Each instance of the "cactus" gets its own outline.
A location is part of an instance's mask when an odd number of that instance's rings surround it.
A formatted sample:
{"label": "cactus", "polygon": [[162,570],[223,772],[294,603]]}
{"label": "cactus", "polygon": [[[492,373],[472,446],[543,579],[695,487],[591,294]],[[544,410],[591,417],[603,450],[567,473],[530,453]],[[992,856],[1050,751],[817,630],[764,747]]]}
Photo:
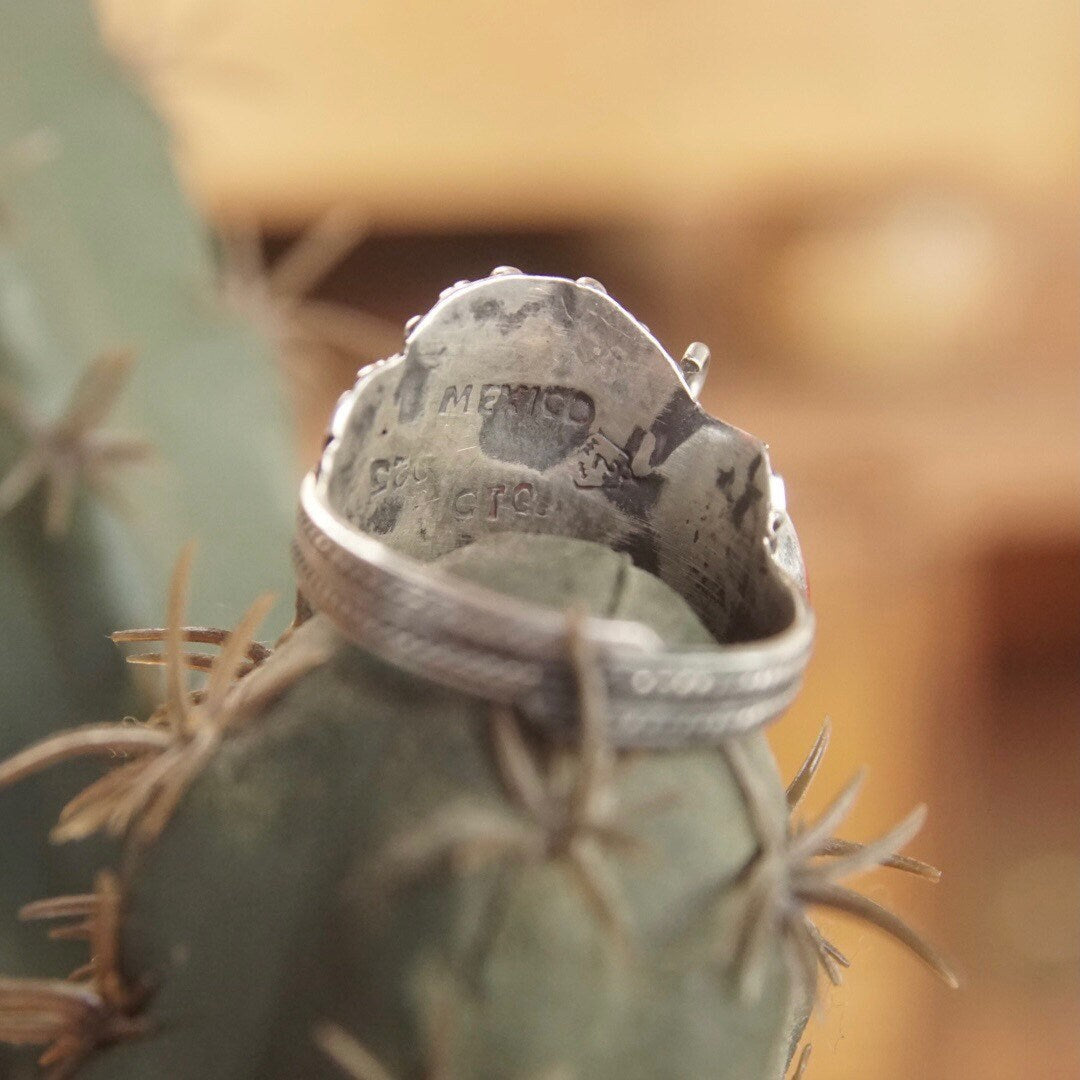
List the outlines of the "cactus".
{"label": "cactus", "polygon": [[[119,626],[145,626],[155,614],[176,552],[183,541],[231,522],[234,542],[208,551],[196,606],[201,616],[217,623],[232,619],[260,581],[286,575],[292,495],[288,448],[269,347],[219,302],[213,244],[173,176],[165,128],[135,93],[101,46],[86,2],[46,1],[4,5],[0,58],[10,92],[0,100],[0,575],[4,582],[0,661],[0,758],[64,726],[98,723],[140,710],[140,690],[106,635]],[[0,795],[0,829],[5,837],[0,905],[10,912],[36,897],[84,889],[93,865],[106,857],[102,845],[50,849],[45,841],[57,803],[67,801],[86,774],[40,777]],[[12,975],[60,976],[73,965],[72,946],[47,946],[33,929],[0,919],[0,970]],[[0,1076],[8,1075],[8,1053],[0,1047]]]}
{"label": "cactus", "polygon": [[[856,794],[853,782],[814,823],[790,824],[825,749],[826,730],[785,794],[763,735],[751,733],[710,749],[616,753],[606,741],[603,693],[573,613],[567,618],[567,644],[579,687],[579,732],[571,745],[549,745],[503,708],[411,678],[343,641],[319,615],[291,630],[271,653],[245,662],[254,616],[228,636],[214,661],[185,652],[181,602],[188,561],[182,560],[174,582],[163,656],[169,689],[164,712],[152,725],[117,724],[54,737],[0,766],[0,786],[65,757],[123,746],[139,755],[115,765],[76,799],[77,835],[112,827],[124,834],[121,984],[147,994],[141,1012],[108,1004],[100,992],[69,1021],[81,1054],[89,1033],[98,1043],[79,1075],[95,1078],[341,1076],[343,1066],[363,1077],[782,1077],[814,997],[819,968],[836,981],[846,960],[813,926],[807,907],[822,903],[871,921],[911,948],[948,982],[955,979],[940,958],[896,917],[838,883],[839,879],[883,863],[933,879],[933,869],[896,853],[921,825],[922,811],[865,847],[832,836]],[[709,635],[677,595],[622,556],[581,540],[505,536],[485,539],[440,560],[446,570],[519,596],[544,585],[549,604],[661,626],[670,644],[705,643]],[[56,1043],[56,1024],[32,1032],[22,1017],[35,1001],[58,1010],[71,991],[8,980],[0,997],[0,1033]],[[195,705],[180,686],[184,667],[209,671]],[[127,798],[149,768],[157,777],[133,803]]]}
{"label": "cactus", "polygon": [[[131,350],[136,358],[120,397],[116,422],[152,444],[157,460],[126,478],[120,488],[130,510],[120,521],[83,498],[76,499],[70,531],[73,543],[95,548],[120,617],[110,626],[143,624],[164,590],[177,549],[188,536],[208,535],[228,519],[241,543],[228,557],[215,551],[206,554],[199,607],[209,606],[217,623],[236,617],[261,580],[287,574],[287,538],[292,508],[289,451],[270,347],[228,309],[218,291],[219,273],[208,231],[186,201],[172,170],[166,128],[134,91],[99,39],[88,4],[49,0],[33,5],[7,5],[0,43],[0,61],[19,92],[0,101],[0,146],[26,147],[47,140],[49,154],[20,151],[16,159],[30,163],[12,173],[1,194],[6,220],[0,240],[0,376],[37,421],[59,417],[77,379],[102,353]],[[15,463],[5,450],[0,476]]]}

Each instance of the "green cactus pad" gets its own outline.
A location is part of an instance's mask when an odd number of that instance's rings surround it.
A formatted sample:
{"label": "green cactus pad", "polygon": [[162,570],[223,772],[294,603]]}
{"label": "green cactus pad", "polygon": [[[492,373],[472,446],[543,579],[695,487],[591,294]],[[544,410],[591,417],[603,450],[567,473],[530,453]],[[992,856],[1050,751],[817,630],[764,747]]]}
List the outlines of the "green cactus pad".
{"label": "green cactus pad", "polygon": [[[129,870],[123,958],[127,974],[158,982],[147,1012],[149,1035],[99,1053],[84,1075],[103,1080],[341,1076],[311,1037],[319,1021],[339,1023],[400,1079],[425,1077],[448,1061],[453,1078],[528,1077],[559,1067],[570,1077],[778,1078],[787,1059],[793,1025],[792,984],[779,939],[768,961],[764,992],[752,1006],[741,1002],[722,949],[738,910],[737,878],[758,848],[739,788],[719,750],[620,754],[611,788],[615,822],[632,844],[599,844],[598,873],[627,915],[624,929],[615,933],[562,857],[434,859],[403,879],[387,872],[396,851],[435,828],[436,839],[457,822],[504,822],[511,833],[529,823],[509,797],[493,757],[490,705],[397,672],[343,641],[317,616],[294,636],[333,639],[332,659],[300,679],[278,703],[225,745],[191,790],[161,838]],[[443,560],[445,568],[498,589],[553,605],[647,622],[673,643],[706,643],[710,638],[680,597],[620,555],[580,541],[504,537],[464,549]],[[785,796],[763,736],[747,744],[782,818]],[[530,738],[530,755],[550,751]]]}

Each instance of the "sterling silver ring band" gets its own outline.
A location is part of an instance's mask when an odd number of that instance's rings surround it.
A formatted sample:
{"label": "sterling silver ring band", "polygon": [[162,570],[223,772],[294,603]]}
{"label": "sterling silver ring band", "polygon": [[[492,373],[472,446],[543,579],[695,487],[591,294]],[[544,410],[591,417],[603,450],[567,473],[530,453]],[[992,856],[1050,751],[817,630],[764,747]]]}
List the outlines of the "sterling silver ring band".
{"label": "sterling silver ring band", "polygon": [[[328,616],[347,638],[401,668],[458,690],[520,707],[528,717],[557,735],[571,732],[576,710],[576,686],[566,658],[566,618],[455,578],[395,552],[341,520],[317,497],[315,477],[309,475],[303,482],[294,554],[300,589],[311,605]],[[778,716],[788,706],[798,690],[812,642],[813,620],[803,603],[799,618],[775,639],[719,649],[670,652],[650,629],[638,623],[593,618],[586,621],[585,633],[593,642],[608,685],[610,734],[616,746],[669,746],[711,741],[760,726]]]}

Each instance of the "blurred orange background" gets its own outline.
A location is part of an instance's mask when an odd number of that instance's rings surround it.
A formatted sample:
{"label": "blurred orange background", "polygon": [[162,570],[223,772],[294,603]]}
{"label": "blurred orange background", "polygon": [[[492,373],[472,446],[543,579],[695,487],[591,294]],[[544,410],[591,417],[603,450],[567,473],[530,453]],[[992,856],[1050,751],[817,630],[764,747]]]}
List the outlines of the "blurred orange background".
{"label": "blurred orange background", "polygon": [[[336,0],[107,0],[98,6],[106,39],[171,121],[178,161],[192,191],[239,260],[239,295],[279,338],[297,420],[298,467],[313,461],[331,405],[360,364],[396,349],[405,317],[428,308],[441,287],[507,263],[531,271],[597,277],[677,354],[694,338],[714,348],[706,407],[770,442],[803,541],[820,631],[806,691],[772,736],[784,774],[792,773],[826,714],[834,720],[833,748],[816,788],[817,806],[865,761],[871,778],[847,834],[874,836],[923,798],[932,806],[930,824],[911,850],[946,868],[940,887],[880,875],[865,888],[907,914],[960,964],[966,985],[952,995],[874,932],[850,925],[834,929],[854,967],[811,1021],[812,1079],[1080,1078],[1080,739],[1080,448],[1077,429],[1080,278],[1077,208],[1080,150],[1080,15],[1065,0],[721,3],[419,3]],[[319,331],[298,342],[287,326],[301,315]]]}

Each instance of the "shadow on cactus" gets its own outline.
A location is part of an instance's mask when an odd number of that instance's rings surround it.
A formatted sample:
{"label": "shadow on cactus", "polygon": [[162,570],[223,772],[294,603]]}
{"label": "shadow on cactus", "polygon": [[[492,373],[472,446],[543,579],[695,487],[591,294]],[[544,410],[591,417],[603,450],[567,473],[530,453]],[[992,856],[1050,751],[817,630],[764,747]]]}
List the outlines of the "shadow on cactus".
{"label": "shadow on cactus", "polygon": [[510,708],[493,706],[490,725],[492,751],[504,789],[516,813],[508,814],[465,801],[441,808],[429,821],[392,839],[371,874],[378,883],[391,887],[406,884],[444,863],[455,872],[474,871],[496,860],[508,871],[499,876],[483,932],[488,940],[496,931],[510,875],[528,864],[550,860],[562,867],[585,904],[621,948],[629,948],[629,929],[624,901],[605,866],[605,852],[640,853],[643,843],[620,824],[613,780],[617,761],[607,733],[604,687],[591,657],[591,648],[581,631],[581,618],[572,614],[568,620],[568,648],[578,687],[579,742],[575,750],[557,749],[546,762],[531,748],[519,722]]}
{"label": "shadow on cactus", "polygon": [[[343,1074],[356,1080],[396,1080],[354,1037],[339,1026],[331,1023],[322,1023],[316,1027],[313,1036],[320,1047],[340,1068]],[[444,1054],[435,1056],[423,1080],[453,1080],[447,1068]],[[574,1074],[563,1066],[556,1066],[531,1075],[530,1080],[577,1080]],[[803,1080],[811,1055],[811,1045],[807,1044],[801,1052],[791,1075],[791,1080]],[[450,1036],[443,1035],[440,1041],[445,1044]]]}

